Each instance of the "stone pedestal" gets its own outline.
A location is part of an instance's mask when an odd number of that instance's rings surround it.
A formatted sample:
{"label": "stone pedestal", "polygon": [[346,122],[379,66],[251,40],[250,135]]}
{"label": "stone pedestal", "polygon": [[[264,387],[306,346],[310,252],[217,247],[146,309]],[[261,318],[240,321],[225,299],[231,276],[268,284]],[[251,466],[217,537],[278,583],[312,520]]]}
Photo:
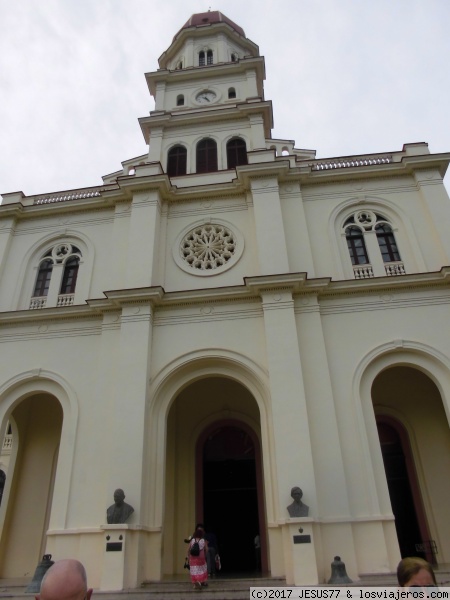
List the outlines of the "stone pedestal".
{"label": "stone pedestal", "polygon": [[316,558],[313,529],[313,519],[309,517],[293,518],[288,519],[282,524],[283,532],[283,545],[285,557],[286,573],[286,581],[287,585],[301,586],[308,586],[317,585],[319,581]]}
{"label": "stone pedestal", "polygon": [[126,558],[128,527],[126,524],[114,524],[101,526],[104,533],[103,538],[103,551],[102,555],[103,559],[102,565],[100,587],[100,591],[119,591],[124,589],[125,577]]}

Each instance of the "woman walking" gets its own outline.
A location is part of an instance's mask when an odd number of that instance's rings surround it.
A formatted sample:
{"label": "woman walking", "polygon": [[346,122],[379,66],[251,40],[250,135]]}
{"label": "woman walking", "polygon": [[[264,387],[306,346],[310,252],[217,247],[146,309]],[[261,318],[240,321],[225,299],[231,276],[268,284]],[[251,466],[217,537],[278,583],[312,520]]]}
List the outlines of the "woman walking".
{"label": "woman walking", "polygon": [[204,537],[204,529],[199,527],[198,526],[189,543],[189,558],[190,574],[194,589],[199,590],[207,586],[207,577],[208,579],[206,556],[207,556],[208,544]]}

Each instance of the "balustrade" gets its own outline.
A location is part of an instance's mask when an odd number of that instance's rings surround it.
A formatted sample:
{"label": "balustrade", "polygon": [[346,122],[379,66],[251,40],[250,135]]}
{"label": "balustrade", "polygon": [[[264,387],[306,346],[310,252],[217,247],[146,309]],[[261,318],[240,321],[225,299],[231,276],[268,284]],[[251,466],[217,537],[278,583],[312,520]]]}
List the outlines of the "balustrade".
{"label": "balustrade", "polygon": [[63,294],[58,296],[57,305],[57,307],[69,306],[74,304],[74,294]]}
{"label": "balustrade", "polygon": [[393,262],[389,263],[386,263],[385,266],[386,275],[389,276],[405,275],[406,273],[403,262]]}
{"label": "balustrade", "polygon": [[370,278],[374,277],[372,266],[370,264],[366,264],[364,265],[354,265],[353,268],[355,279],[361,279]]}
{"label": "balustrade", "polygon": [[31,298],[29,308],[32,309],[38,309],[45,308],[46,304],[47,298],[46,296],[41,296],[39,297],[35,297]]}

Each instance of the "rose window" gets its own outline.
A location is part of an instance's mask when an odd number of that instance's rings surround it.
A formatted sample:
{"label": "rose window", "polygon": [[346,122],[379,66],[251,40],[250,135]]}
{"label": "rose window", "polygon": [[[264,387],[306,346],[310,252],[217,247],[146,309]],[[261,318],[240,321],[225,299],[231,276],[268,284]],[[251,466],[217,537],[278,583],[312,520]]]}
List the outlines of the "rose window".
{"label": "rose window", "polygon": [[213,270],[226,265],[234,255],[236,251],[237,240],[235,235],[226,227],[222,225],[207,224],[195,228],[183,237],[180,248],[180,256],[192,269],[202,271],[209,270]]}

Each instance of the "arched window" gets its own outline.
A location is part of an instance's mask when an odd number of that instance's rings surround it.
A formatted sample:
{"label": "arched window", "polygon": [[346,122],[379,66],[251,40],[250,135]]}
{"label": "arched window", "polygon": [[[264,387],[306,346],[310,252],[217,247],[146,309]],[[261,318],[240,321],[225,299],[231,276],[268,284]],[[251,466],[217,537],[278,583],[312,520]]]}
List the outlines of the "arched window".
{"label": "arched window", "polygon": [[171,148],[168,153],[167,170],[167,174],[171,177],[179,176],[186,174],[187,162],[187,151],[185,147],[180,145],[178,145]]}
{"label": "arched window", "polygon": [[228,98],[231,99],[236,98],[236,91],[234,87],[232,87],[228,89]]}
{"label": "arched window", "polygon": [[51,277],[53,268],[53,260],[49,258],[45,258],[40,264],[37,276],[34,290],[33,295],[35,297],[42,297],[47,296],[50,284]]}
{"label": "arched window", "polygon": [[364,240],[363,232],[356,226],[351,226],[346,229],[346,236],[347,244],[351,260],[353,265],[368,264],[369,262],[367,251]]}
{"label": "arched window", "polygon": [[200,51],[199,54],[199,66],[204,66],[205,64],[205,53],[204,51]]}
{"label": "arched window", "polygon": [[65,243],[60,243],[48,250],[41,259],[29,308],[34,309],[43,308],[47,306],[65,306],[73,304],[74,300],[74,296],[81,254],[80,250],[75,246],[67,242]]}
{"label": "arched window", "polygon": [[69,258],[65,263],[62,280],[60,294],[74,294],[75,290],[77,277],[79,268],[79,262],[80,258],[78,256],[74,256]]}
{"label": "arched window", "polygon": [[212,139],[206,138],[197,143],[196,156],[196,167],[197,173],[203,173],[216,171],[218,170],[217,151],[217,143]]}
{"label": "arched window", "polygon": [[376,225],[375,230],[377,234],[377,238],[383,260],[386,263],[400,261],[400,257],[393,232],[391,226],[387,223],[384,223]]}
{"label": "arched window", "polygon": [[392,227],[385,217],[371,210],[358,210],[344,222],[344,229],[348,250],[352,264],[355,278],[365,278],[377,276],[388,276],[405,274],[405,269],[402,263]]}
{"label": "arched window", "polygon": [[184,104],[184,95],[181,94],[177,96],[177,106],[183,106]]}
{"label": "arched window", "polygon": [[227,161],[228,169],[232,169],[239,165],[243,165],[247,164],[247,156],[246,145],[245,141],[241,138],[232,138],[227,144]]}
{"label": "arched window", "polygon": [[213,64],[213,52],[212,50],[208,50],[207,53],[207,64],[209,65]]}
{"label": "arched window", "polygon": [[236,53],[232,53],[231,56],[231,62],[236,62],[238,59],[238,57]]}

